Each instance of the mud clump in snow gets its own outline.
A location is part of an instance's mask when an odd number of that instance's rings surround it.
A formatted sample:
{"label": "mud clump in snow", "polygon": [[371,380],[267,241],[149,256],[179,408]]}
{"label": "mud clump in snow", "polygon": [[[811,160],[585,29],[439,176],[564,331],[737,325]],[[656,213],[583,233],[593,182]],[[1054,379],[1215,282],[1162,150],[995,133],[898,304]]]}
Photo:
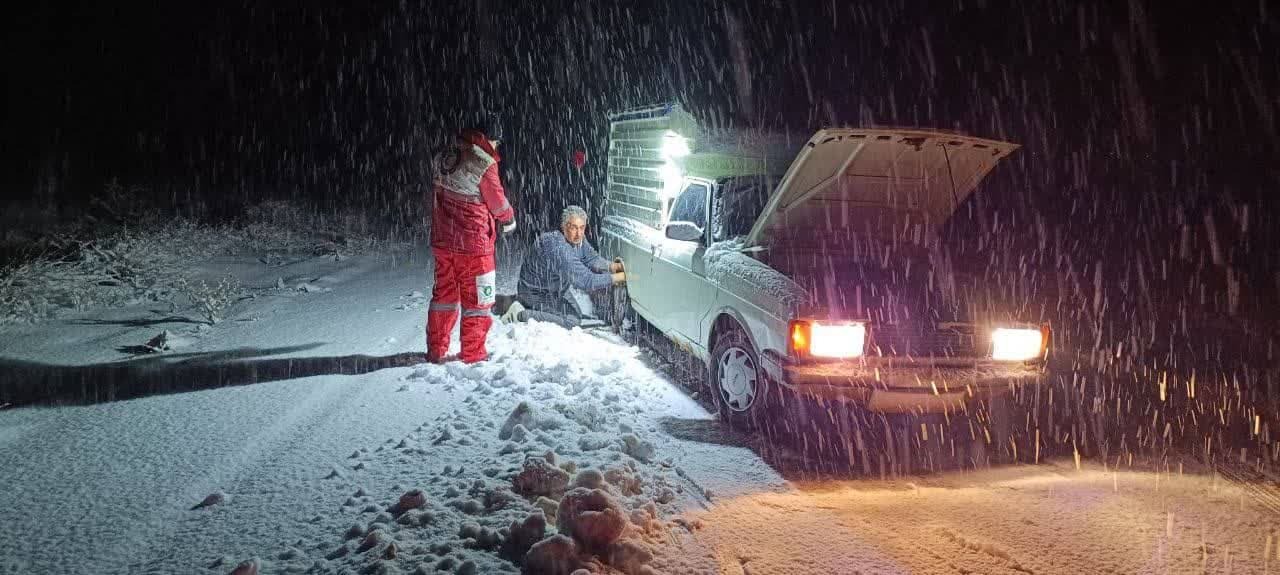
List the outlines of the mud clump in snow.
{"label": "mud clump in snow", "polygon": [[230,573],[230,575],[258,575],[260,568],[260,562],[256,557],[245,561],[236,566]]}
{"label": "mud clump in snow", "polygon": [[605,487],[605,477],[600,471],[592,469],[586,469],[579,472],[575,477],[572,484],[573,488],[600,489]]}
{"label": "mud clump in snow", "polygon": [[498,546],[502,543],[502,537],[498,532],[473,522],[466,522],[459,529],[458,536],[464,540],[467,547],[484,550],[490,550]]}
{"label": "mud clump in snow", "polygon": [[661,529],[661,523],[658,519],[658,511],[655,503],[651,501],[639,508],[632,510],[631,517],[632,523],[645,532],[652,532]]}
{"label": "mud clump in snow", "polygon": [[531,457],[524,462],[522,471],[512,480],[513,489],[518,493],[528,496],[558,496],[563,493],[568,486],[570,479],[570,474],[566,471],[551,464],[544,457]]}
{"label": "mud clump in snow", "polygon": [[559,503],[558,501],[544,496],[539,496],[535,502],[534,505],[543,512],[544,516],[550,521],[555,522]]}
{"label": "mud clump in snow", "polygon": [[626,496],[635,495],[639,495],[643,493],[643,481],[632,472],[630,468],[624,467],[611,467],[604,472],[603,476],[605,481],[614,488],[621,494]]}
{"label": "mud clump in snow", "polygon": [[529,575],[568,575],[575,571],[581,564],[578,554],[578,549],[574,540],[564,535],[556,535],[534,544],[524,558],[522,573]]}
{"label": "mud clump in snow", "polygon": [[628,524],[627,513],[604,490],[596,489],[576,488],[564,495],[560,502],[557,513],[557,528],[560,533],[570,536],[587,551],[604,553],[612,543],[621,537]]}
{"label": "mud clump in snow", "polygon": [[418,489],[413,489],[401,495],[397,503],[392,506],[390,510],[394,515],[399,516],[411,510],[422,508],[426,503],[426,497],[422,490]]}

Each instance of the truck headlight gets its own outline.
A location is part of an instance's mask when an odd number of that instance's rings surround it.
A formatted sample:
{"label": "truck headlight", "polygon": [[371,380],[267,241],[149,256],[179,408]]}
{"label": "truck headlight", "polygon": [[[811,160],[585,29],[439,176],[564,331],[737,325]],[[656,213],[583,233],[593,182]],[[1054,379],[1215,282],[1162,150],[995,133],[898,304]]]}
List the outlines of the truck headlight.
{"label": "truck headlight", "polygon": [[1048,328],[1034,329],[1012,328],[998,328],[993,331],[991,336],[992,346],[992,359],[1003,361],[1024,361],[1042,357],[1045,352],[1048,341]]}
{"label": "truck headlight", "polygon": [[859,322],[837,322],[793,321],[791,325],[791,348],[793,355],[799,358],[808,357],[833,358],[847,359],[860,357],[864,354],[866,339],[866,324]]}

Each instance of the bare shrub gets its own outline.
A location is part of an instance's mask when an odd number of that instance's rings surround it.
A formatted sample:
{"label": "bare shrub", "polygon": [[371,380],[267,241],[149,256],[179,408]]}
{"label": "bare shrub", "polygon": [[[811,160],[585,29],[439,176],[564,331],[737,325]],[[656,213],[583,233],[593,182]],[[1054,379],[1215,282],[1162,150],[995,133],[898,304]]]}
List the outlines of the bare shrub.
{"label": "bare shrub", "polygon": [[200,312],[204,320],[212,325],[221,321],[226,310],[241,297],[243,291],[239,280],[229,273],[216,284],[210,284],[203,279],[191,280],[181,276],[175,283],[178,290],[189,298],[191,302]]}

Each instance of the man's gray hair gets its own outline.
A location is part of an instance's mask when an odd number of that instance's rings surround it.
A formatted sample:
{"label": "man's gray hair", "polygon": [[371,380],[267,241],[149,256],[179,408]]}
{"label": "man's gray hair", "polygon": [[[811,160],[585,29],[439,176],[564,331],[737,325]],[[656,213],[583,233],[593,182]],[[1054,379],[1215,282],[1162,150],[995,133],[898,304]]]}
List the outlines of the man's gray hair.
{"label": "man's gray hair", "polygon": [[587,214],[584,209],[576,205],[570,205],[562,210],[561,217],[561,227],[563,227],[569,223],[570,219],[575,218],[581,219],[585,224],[587,221]]}

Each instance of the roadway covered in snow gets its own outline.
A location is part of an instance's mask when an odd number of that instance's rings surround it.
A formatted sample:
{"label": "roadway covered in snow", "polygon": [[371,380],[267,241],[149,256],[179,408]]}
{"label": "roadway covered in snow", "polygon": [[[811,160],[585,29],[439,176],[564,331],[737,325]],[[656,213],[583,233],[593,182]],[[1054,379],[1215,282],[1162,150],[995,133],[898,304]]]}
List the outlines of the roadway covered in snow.
{"label": "roadway covered in snow", "polygon": [[[1083,460],[892,478],[810,478],[788,470],[785,454],[723,427],[647,353],[619,340],[543,325],[495,326],[490,335],[490,361],[474,366],[421,363],[430,263],[420,250],[406,257],[309,258],[270,266],[254,260],[229,258],[202,264],[212,278],[231,271],[257,296],[237,303],[222,322],[209,327],[161,305],[95,311],[39,325],[0,327],[0,386],[39,386],[67,406],[9,407],[0,411],[0,573],[228,573],[250,560],[263,572],[500,573],[533,572],[730,573],[1263,573],[1280,570],[1280,520],[1259,490],[1225,480],[1208,470],[1128,463],[1118,469]],[[167,352],[144,354],[139,346],[168,329]],[[509,268],[499,284],[511,292]]]}

